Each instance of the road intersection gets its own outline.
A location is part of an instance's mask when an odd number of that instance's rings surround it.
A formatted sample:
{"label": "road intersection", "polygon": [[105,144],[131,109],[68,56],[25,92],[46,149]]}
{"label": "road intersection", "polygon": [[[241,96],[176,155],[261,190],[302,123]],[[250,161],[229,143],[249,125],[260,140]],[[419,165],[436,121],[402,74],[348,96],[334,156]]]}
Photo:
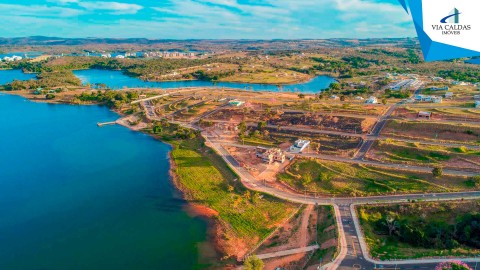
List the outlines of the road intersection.
{"label": "road intersection", "polygon": [[[355,205],[370,204],[405,203],[413,200],[420,201],[465,200],[476,199],[480,199],[480,191],[447,193],[409,194],[382,196],[341,198],[329,197],[318,197],[290,192],[284,191],[268,185],[257,180],[232,156],[228,152],[222,145],[213,141],[205,133],[206,144],[217,152],[236,173],[239,177],[242,183],[249,189],[269,194],[290,201],[305,204],[333,205],[335,212],[339,234],[339,254],[334,261],[321,268],[325,270],[343,269],[347,270],[362,269],[434,269],[435,265],[441,262],[451,260],[451,258],[421,259],[417,260],[387,261],[377,261],[369,257],[368,249],[363,238],[354,207]],[[462,260],[475,266],[476,263],[480,263],[480,258],[466,258]]]}

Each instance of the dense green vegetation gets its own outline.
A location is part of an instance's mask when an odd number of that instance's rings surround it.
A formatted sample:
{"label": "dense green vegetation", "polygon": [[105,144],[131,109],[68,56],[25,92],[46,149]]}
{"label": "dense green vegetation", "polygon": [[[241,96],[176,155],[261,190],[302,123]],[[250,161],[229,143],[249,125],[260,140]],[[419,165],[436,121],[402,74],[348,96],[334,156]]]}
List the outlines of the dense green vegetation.
{"label": "dense green vegetation", "polygon": [[81,86],[81,80],[76,77],[71,71],[41,71],[37,76],[36,80],[21,81],[15,80],[11,83],[6,85],[5,89],[10,91],[41,88],[65,87],[66,86]]}
{"label": "dense green vegetation", "polygon": [[462,71],[450,70],[443,70],[438,72],[438,76],[442,77],[459,81],[469,82],[476,83],[480,82],[480,69],[475,69],[471,68],[473,69],[467,69]]}
{"label": "dense green vegetation", "polygon": [[378,257],[383,259],[417,257],[447,255],[463,255],[480,254],[480,201],[453,203],[419,203],[390,206],[362,206],[358,208],[359,218],[366,236],[366,240],[374,257]]}
{"label": "dense green vegetation", "polygon": [[132,91],[119,91],[107,90],[103,91],[98,89],[97,91],[83,92],[80,94],[75,96],[74,100],[71,102],[78,103],[102,103],[107,105],[108,107],[116,109],[121,108],[122,105],[129,103],[134,100],[138,99],[138,92]]}
{"label": "dense green vegetation", "polygon": [[264,266],[264,264],[262,260],[254,256],[249,256],[245,261],[243,267],[244,270],[262,270]]}

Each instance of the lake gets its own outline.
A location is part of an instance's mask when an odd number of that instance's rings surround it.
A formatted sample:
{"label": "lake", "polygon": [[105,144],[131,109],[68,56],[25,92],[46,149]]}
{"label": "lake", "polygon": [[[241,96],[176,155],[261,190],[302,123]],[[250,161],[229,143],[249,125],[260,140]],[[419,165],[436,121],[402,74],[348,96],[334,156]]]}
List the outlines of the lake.
{"label": "lake", "polygon": [[[223,82],[212,83],[212,82],[196,80],[188,81],[149,82],[133,77],[127,76],[120,71],[100,70],[91,69],[87,70],[82,70],[74,71],[74,74],[81,79],[84,84],[91,83],[89,84],[103,83],[113,89],[120,89],[125,87],[132,88],[163,88],[167,89],[171,88],[190,87],[224,87],[258,91],[272,91],[277,92],[281,90],[276,85],[258,84]],[[282,87],[282,91],[312,93],[316,93],[328,87],[335,79],[328,76],[318,76],[308,82],[299,84],[285,85]]]}
{"label": "lake", "polygon": [[465,61],[468,63],[472,64],[476,64],[480,65],[480,58],[475,58],[477,59],[472,59]]}
{"label": "lake", "polygon": [[190,269],[198,268],[199,260],[198,245],[206,242],[207,224],[203,219],[189,217],[184,210],[185,202],[180,199],[170,181],[168,154],[170,147],[146,135],[118,126],[97,127],[96,122],[116,120],[119,116],[105,107],[97,106],[75,106],[31,102],[20,97],[0,93],[0,107],[3,115],[0,119],[0,203],[0,269],[11,270],[37,270],[41,269],[64,270],[104,270],[108,269],[123,270]]}
{"label": "lake", "polygon": [[36,74],[26,73],[24,73],[20,70],[0,70],[0,85],[2,85],[10,83],[15,80],[27,80],[36,78]]}

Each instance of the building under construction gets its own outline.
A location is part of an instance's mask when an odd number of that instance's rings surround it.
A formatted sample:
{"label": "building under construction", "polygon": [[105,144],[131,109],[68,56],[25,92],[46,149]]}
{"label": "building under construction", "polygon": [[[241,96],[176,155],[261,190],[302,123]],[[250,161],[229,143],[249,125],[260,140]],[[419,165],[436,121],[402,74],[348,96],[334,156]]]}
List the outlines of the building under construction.
{"label": "building under construction", "polygon": [[266,162],[270,164],[274,162],[277,162],[282,163],[285,161],[286,157],[285,152],[278,148],[273,148],[269,149],[261,147],[257,147],[256,150],[256,156]]}

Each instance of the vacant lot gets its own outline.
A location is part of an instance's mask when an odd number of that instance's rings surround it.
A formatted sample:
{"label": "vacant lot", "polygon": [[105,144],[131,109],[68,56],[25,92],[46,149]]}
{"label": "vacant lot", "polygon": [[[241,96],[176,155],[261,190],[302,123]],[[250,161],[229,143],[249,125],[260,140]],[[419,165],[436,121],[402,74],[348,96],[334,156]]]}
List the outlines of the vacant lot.
{"label": "vacant lot", "polygon": [[442,176],[435,179],[431,174],[389,169],[327,161],[323,161],[312,159],[300,159],[295,161],[286,168],[285,172],[278,175],[279,180],[301,192],[308,191],[306,192],[321,194],[330,194],[350,196],[359,196],[421,192],[438,192],[455,191],[475,189],[475,184],[469,179],[461,177]]}
{"label": "vacant lot", "polygon": [[438,202],[412,203],[396,205],[370,206],[363,206],[357,207],[358,214],[363,231],[372,256],[381,259],[397,259],[445,256],[471,256],[480,253],[480,201],[471,201],[467,202]]}
{"label": "vacant lot", "polygon": [[419,112],[424,111],[432,112],[431,120],[436,120],[462,121],[467,122],[480,122],[480,110],[474,108],[473,99],[471,104],[466,104],[464,108],[459,108],[439,107],[435,108],[423,107],[411,107],[399,108],[394,111],[393,116],[401,118],[416,119]]}
{"label": "vacant lot", "polygon": [[307,265],[307,269],[317,269],[318,264],[324,265],[332,260],[336,257],[338,240],[338,232],[337,230],[333,207],[329,205],[330,206],[317,206],[316,209],[318,217],[317,220],[317,242],[320,246],[320,248],[314,252]]}
{"label": "vacant lot", "polygon": [[[175,182],[189,200],[197,204],[203,205],[213,210],[217,223],[216,240],[220,250],[228,256],[241,257],[259,241],[268,235],[285,219],[295,211],[296,205],[263,194],[247,191],[236,178],[238,178],[222,159],[213,151],[209,148],[204,146],[202,139],[194,136],[192,132],[174,125],[164,125],[157,136],[173,145],[172,156],[174,163]],[[181,139],[186,132],[190,132],[186,139]]]}
{"label": "vacant lot", "polygon": [[462,124],[453,124],[429,122],[416,122],[396,120],[389,120],[382,132],[382,135],[409,139],[430,140],[462,142],[470,144],[480,144],[480,125]]}
{"label": "vacant lot", "polygon": [[441,166],[447,168],[457,169],[480,172],[480,150],[471,150],[466,147],[450,147],[433,145],[429,145],[418,143],[409,143],[397,141],[388,138],[387,140],[377,141],[371,151],[367,154],[367,158],[372,160],[396,163],[401,163],[415,165],[421,163]]}
{"label": "vacant lot", "polygon": [[376,122],[376,118],[360,118],[339,116],[315,113],[291,112],[286,112],[275,118],[269,119],[268,123],[274,125],[284,127],[312,128],[317,129],[339,131],[351,133],[364,133],[369,132],[372,127]]}

